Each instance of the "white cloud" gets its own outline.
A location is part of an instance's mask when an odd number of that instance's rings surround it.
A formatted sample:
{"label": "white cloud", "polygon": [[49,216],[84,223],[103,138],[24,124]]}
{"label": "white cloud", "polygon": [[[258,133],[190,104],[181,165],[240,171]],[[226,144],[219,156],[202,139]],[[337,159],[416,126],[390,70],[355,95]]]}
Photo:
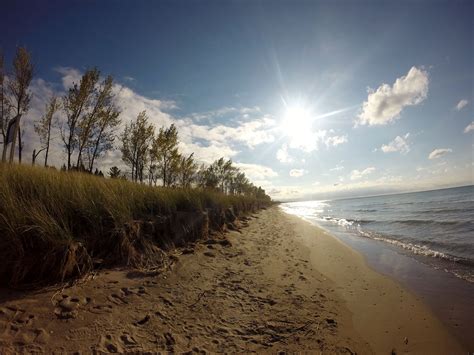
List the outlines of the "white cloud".
{"label": "white cloud", "polygon": [[376,91],[369,89],[368,99],[363,103],[362,112],[358,115],[358,119],[357,123],[363,125],[385,125],[399,118],[400,114],[404,107],[416,105],[420,103],[427,97],[429,80],[427,72],[422,69],[412,67],[406,75],[396,79],[395,83],[391,86],[387,84],[382,84]]}
{"label": "white cloud", "polygon": [[465,99],[463,99],[459,101],[455,107],[456,110],[459,111],[463,109],[464,107],[468,105],[469,101]]}
{"label": "white cloud", "polygon": [[350,179],[353,180],[357,180],[362,178],[372,173],[376,170],[375,167],[369,167],[361,171],[357,170],[352,170],[350,175]]}
{"label": "white cloud", "polygon": [[447,154],[448,153],[452,152],[452,149],[446,148],[440,148],[433,150],[429,155],[429,159],[436,159],[441,157]]}
{"label": "white cloud", "polygon": [[340,165],[335,165],[337,166],[328,170],[333,171],[339,171],[344,169],[344,166]]}
{"label": "white cloud", "polygon": [[62,75],[62,80],[63,88],[66,90],[71,87],[72,87],[74,83],[79,84],[81,79],[82,75],[80,71],[76,69],[68,67],[58,67],[54,69],[56,70],[55,71]]}
{"label": "white cloud", "polygon": [[292,177],[300,177],[306,174],[308,172],[304,169],[292,169],[291,171],[290,169],[289,175]]}
{"label": "white cloud", "polygon": [[346,135],[342,136],[332,136],[328,137],[325,139],[325,143],[327,147],[334,146],[334,147],[347,142],[348,140]]}
{"label": "white cloud", "polygon": [[288,150],[287,144],[283,144],[281,148],[277,150],[276,157],[280,162],[285,163],[289,163],[293,161],[293,158],[289,155]]}
{"label": "white cloud", "polygon": [[404,137],[398,136],[392,141],[386,145],[381,145],[381,150],[385,153],[395,152],[399,152],[402,154],[406,154],[410,151],[410,147],[407,140],[409,136],[409,132],[403,136]]}
{"label": "white cloud", "polygon": [[239,108],[226,106],[217,109],[203,112],[195,113],[190,114],[189,117],[194,121],[200,122],[205,121],[212,123],[215,119],[237,114],[243,118],[247,118],[249,115],[256,114],[260,113],[261,111],[260,107],[256,106],[252,107],[241,107]]}
{"label": "white cloud", "polygon": [[180,141],[179,146],[180,150],[184,155],[188,155],[194,152],[194,156],[198,162],[209,164],[222,157],[226,159],[230,159],[239,153],[239,152],[226,145],[221,144],[212,142],[207,145],[202,145],[198,143],[191,142],[185,143]]}
{"label": "white cloud", "polygon": [[245,174],[251,181],[266,180],[269,178],[273,178],[278,176],[278,173],[269,167],[261,165],[256,164],[238,163],[234,163],[235,166],[245,173]]}
{"label": "white cloud", "polygon": [[464,132],[465,133],[467,133],[474,130],[474,121],[472,122],[467,126],[465,127]]}
{"label": "white cloud", "polygon": [[222,125],[217,126],[209,129],[206,136],[201,138],[213,137],[213,139],[223,142],[231,140],[232,141],[243,143],[250,148],[253,148],[257,145],[265,143],[270,143],[274,141],[274,137],[270,129],[275,126],[275,121],[267,116],[247,122],[238,122],[238,127],[233,127]]}
{"label": "white cloud", "polygon": [[335,135],[333,130],[318,130],[313,132],[309,131],[304,134],[304,136],[298,137],[294,137],[290,142],[288,147],[295,149],[299,149],[307,153],[317,150],[319,150],[320,146],[326,146],[326,148],[334,147],[347,142],[348,140],[347,135]]}

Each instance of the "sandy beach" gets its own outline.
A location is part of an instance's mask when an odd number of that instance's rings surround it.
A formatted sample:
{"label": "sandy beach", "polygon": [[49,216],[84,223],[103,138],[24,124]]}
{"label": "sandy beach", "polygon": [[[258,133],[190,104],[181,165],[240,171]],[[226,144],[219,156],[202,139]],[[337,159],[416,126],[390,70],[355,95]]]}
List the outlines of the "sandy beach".
{"label": "sandy beach", "polygon": [[238,230],[212,236],[208,239],[172,252],[169,259],[174,262],[169,269],[159,272],[145,272],[118,269],[99,272],[71,286],[26,292],[2,290],[0,298],[0,353],[103,352],[242,352],[319,351],[323,353],[374,354],[463,354],[467,353],[424,304],[394,281],[375,272],[367,266],[362,256],[322,230],[296,217],[287,215],[276,206],[255,214],[248,221],[240,222]]}

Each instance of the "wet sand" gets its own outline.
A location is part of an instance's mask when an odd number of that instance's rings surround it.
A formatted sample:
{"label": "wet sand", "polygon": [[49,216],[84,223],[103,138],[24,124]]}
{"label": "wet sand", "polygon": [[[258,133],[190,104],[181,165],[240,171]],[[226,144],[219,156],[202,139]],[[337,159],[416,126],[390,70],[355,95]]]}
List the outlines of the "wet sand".
{"label": "wet sand", "polygon": [[208,352],[238,352],[319,351],[323,353],[362,354],[378,353],[455,354],[466,353],[422,302],[395,282],[369,269],[361,255],[318,228],[296,217],[286,215],[276,207],[261,212],[240,225],[240,230],[211,236],[209,240],[172,252],[170,256],[174,263],[170,270],[158,272],[141,272],[130,270],[112,270],[100,272],[87,280],[66,288],[26,292],[0,290],[0,353],[35,352],[131,352],[135,351]]}

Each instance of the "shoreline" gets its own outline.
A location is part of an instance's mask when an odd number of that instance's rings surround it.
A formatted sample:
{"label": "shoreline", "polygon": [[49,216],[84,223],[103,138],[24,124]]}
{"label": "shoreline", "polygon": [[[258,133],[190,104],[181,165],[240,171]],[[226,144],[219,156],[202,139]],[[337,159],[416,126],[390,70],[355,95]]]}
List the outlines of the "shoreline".
{"label": "shoreline", "polygon": [[461,353],[467,351],[437,317],[427,304],[409,289],[396,280],[371,268],[362,253],[327,231],[304,219],[284,212],[294,223],[298,234],[303,236],[302,241],[312,252],[312,261],[317,269],[329,278],[335,281],[340,295],[353,315],[354,326],[360,332],[364,339],[371,339],[370,344],[377,353],[387,352],[389,343],[393,343],[395,349],[417,353]]}
{"label": "shoreline", "polygon": [[379,273],[397,282],[404,288],[413,293],[415,297],[421,299],[430,310],[464,346],[470,349],[474,349],[474,342],[469,330],[474,328],[474,305],[469,301],[474,291],[474,284],[442,269],[433,268],[431,264],[426,264],[423,256],[411,255],[390,244],[368,238],[361,238],[344,232],[340,233],[336,230],[327,229],[314,221],[291,214],[322,230],[348,247],[361,254],[369,267]]}
{"label": "shoreline", "polygon": [[252,216],[248,222],[239,222],[240,231],[229,231],[224,235],[216,234],[171,253],[175,262],[172,270],[151,273],[125,269],[103,270],[88,280],[63,289],[26,292],[3,290],[0,297],[0,347],[3,353],[69,351],[97,352],[128,351],[263,352],[319,350],[324,353],[431,353],[466,353],[422,302],[391,279],[370,269],[360,254],[320,229],[297,217],[288,215],[275,206]]}

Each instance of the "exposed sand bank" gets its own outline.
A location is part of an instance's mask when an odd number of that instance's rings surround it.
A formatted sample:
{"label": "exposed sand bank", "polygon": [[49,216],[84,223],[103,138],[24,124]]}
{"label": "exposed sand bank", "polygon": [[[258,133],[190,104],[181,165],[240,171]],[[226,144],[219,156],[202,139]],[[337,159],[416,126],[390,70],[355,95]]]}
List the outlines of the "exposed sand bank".
{"label": "exposed sand bank", "polygon": [[37,351],[42,352],[63,351],[180,351],[214,352],[302,350],[320,350],[324,353],[389,353],[395,349],[397,353],[461,354],[465,353],[440,323],[423,304],[393,281],[369,269],[360,255],[319,229],[274,207],[261,212],[238,232],[234,231],[176,252],[176,262],[171,270],[154,275],[124,270],[101,272],[92,280],[62,290],[24,293],[2,290],[0,296],[0,352]]}

